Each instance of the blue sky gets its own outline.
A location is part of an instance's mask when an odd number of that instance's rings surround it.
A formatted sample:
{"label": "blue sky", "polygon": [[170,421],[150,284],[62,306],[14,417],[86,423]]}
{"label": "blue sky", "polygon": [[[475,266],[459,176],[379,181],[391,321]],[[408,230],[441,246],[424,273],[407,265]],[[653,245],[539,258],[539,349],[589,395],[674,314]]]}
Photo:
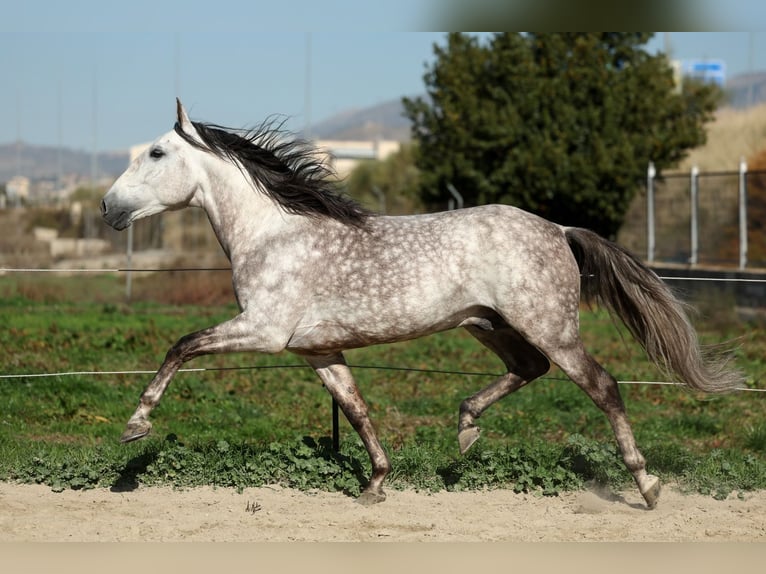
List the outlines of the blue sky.
{"label": "blue sky", "polygon": [[[220,0],[215,2],[139,0],[108,2],[27,0],[4,4],[0,48],[0,144],[20,139],[33,144],[55,145],[59,142],[76,149],[117,150],[150,139],[171,128],[174,118],[174,98],[178,93],[193,118],[239,128],[250,126],[275,113],[289,117],[287,128],[301,130],[309,119],[313,124],[344,110],[363,107],[423,91],[424,66],[433,59],[433,43],[444,43],[444,33],[395,31],[416,27],[419,4],[411,1],[363,2],[328,0],[321,2],[267,2]],[[671,51],[676,58],[724,58],[729,76],[753,69],[766,71],[766,32],[692,32],[670,34]],[[665,38],[660,32],[649,46],[650,50],[662,49]]]}

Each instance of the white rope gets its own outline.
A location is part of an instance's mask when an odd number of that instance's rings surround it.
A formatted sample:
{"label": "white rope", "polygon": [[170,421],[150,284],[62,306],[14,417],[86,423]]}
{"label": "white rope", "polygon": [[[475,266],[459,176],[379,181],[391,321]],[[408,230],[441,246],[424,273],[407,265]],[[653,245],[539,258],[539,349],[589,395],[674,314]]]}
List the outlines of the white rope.
{"label": "white rope", "polygon": [[[182,272],[205,271],[231,271],[230,267],[216,267],[214,268],[0,268],[0,275],[7,273],[66,273],[70,274],[83,273],[130,273],[153,272]],[[744,278],[720,278],[706,277],[658,276],[660,280],[669,281],[697,281],[720,282],[745,283],[766,283],[766,279]]]}
{"label": "white rope", "polygon": [[[133,374],[138,375],[155,374],[156,370],[136,370],[132,371],[71,371],[65,372],[43,373],[17,374],[0,374],[0,379],[36,378],[74,376],[87,376],[110,375],[128,375]],[[179,369],[179,372],[202,372],[208,370],[204,368],[192,368],[188,369]]]}
{"label": "white rope", "polygon": [[[0,274],[7,273],[104,273],[139,272],[208,271],[230,271],[230,268],[219,267],[215,268],[105,268],[94,269],[74,268],[0,268]],[[70,376],[129,375],[140,375],[155,374],[155,370],[130,370],[126,371],[74,371],[50,373],[15,374],[0,374],[0,379],[36,378]],[[766,279],[720,278],[692,277],[667,277],[659,276],[663,280],[710,281],[733,282],[766,283]],[[245,367],[203,368],[182,368],[177,372],[200,372],[241,369],[296,368],[304,368],[304,365],[279,365],[275,366]],[[621,385],[683,386],[682,383],[655,381],[617,381]],[[431,372],[427,369],[412,369],[396,367],[385,367],[356,365],[352,367],[360,368],[388,370],[415,370],[425,372]],[[463,372],[433,371],[448,374],[473,375],[489,376],[489,373],[469,373]],[[766,389],[740,387],[733,390],[749,392],[766,392]]]}
{"label": "white rope", "polygon": [[664,277],[660,276],[659,278],[663,280],[690,281],[700,281],[723,282],[734,282],[757,283],[766,283],[766,279],[756,279],[734,278],[718,278],[696,277]]}
{"label": "white rope", "polygon": [[[0,379],[40,378],[51,377],[82,376],[119,375],[153,375],[158,371],[156,370],[124,370],[102,371],[70,371],[47,373],[11,374],[0,374]],[[309,365],[304,365],[294,364],[290,365],[227,367],[191,368],[180,368],[177,372],[182,373],[205,372],[235,370],[260,370],[282,368],[309,368]]]}
{"label": "white rope", "polygon": [[112,268],[93,268],[91,269],[85,268],[11,268],[0,268],[0,273],[11,273],[15,272],[22,273],[45,273],[49,272],[52,273],[58,272],[71,273],[79,273],[77,272],[86,273],[92,272],[105,273],[113,273],[120,272],[120,269]]}
{"label": "white rope", "polygon": [[18,273],[116,273],[127,272],[131,273],[148,272],[161,272],[214,271],[231,271],[231,267],[216,267],[214,268],[0,268],[0,274],[17,272]]}
{"label": "white rope", "polygon": [[[119,375],[154,375],[157,370],[121,370],[119,371],[71,371],[48,373],[10,374],[0,374],[0,379],[44,378],[49,377],[84,376]],[[296,368],[309,368],[310,365],[292,364],[289,365],[253,366],[231,367],[192,368],[182,368],[177,371],[180,373],[185,373],[233,370],[250,370]],[[471,372],[419,369],[412,369],[405,367],[373,366],[360,365],[348,365],[352,368],[363,369],[392,370],[411,370],[419,372],[462,375],[493,376],[499,376],[498,374],[482,372]],[[676,386],[685,386],[681,383],[662,381],[618,381],[618,384],[625,385]],[[734,391],[753,392],[766,392],[766,389],[742,387],[737,387]]]}
{"label": "white rope", "polygon": [[[682,383],[676,382],[648,381],[618,381],[619,384],[628,385],[654,385],[677,386],[686,386]],[[738,387],[732,390],[738,391],[755,392],[766,392],[766,389],[756,388],[742,387]]]}

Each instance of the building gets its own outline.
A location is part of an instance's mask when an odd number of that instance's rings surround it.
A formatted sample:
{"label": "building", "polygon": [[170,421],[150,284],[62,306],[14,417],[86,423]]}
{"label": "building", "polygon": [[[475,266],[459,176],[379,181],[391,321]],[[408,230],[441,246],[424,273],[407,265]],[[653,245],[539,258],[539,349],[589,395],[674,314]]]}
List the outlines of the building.
{"label": "building", "polygon": [[347,177],[359,162],[366,160],[384,160],[392,154],[400,150],[401,142],[393,140],[367,140],[363,141],[355,140],[319,140],[315,142],[318,149],[325,154],[325,161],[341,179]]}
{"label": "building", "polygon": [[15,176],[6,183],[6,192],[7,200],[9,205],[18,205],[23,201],[29,200],[30,182],[29,178],[22,176]]}

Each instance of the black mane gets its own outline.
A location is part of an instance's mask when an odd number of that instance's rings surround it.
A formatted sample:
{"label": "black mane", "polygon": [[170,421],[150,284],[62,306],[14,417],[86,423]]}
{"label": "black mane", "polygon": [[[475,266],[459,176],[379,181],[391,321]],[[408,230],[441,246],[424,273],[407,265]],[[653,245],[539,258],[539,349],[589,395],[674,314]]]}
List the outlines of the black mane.
{"label": "black mane", "polygon": [[269,120],[252,130],[241,132],[213,124],[192,122],[202,143],[183,131],[179,123],[175,124],[174,129],[184,140],[196,147],[240,164],[266,194],[288,212],[312,217],[323,216],[357,227],[365,227],[369,212],[339,191],[334,179],[334,173],[318,156],[317,150],[304,140],[286,138],[279,124]]}

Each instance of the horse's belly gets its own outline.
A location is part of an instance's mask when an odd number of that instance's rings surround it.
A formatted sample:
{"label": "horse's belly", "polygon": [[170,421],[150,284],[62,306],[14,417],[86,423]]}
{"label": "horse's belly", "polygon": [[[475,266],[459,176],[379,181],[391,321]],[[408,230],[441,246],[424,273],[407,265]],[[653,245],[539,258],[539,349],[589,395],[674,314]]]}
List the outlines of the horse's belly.
{"label": "horse's belly", "polygon": [[364,347],[376,344],[387,343],[420,337],[442,329],[415,327],[389,329],[357,327],[326,321],[322,321],[312,325],[299,326],[294,332],[287,345],[287,349],[296,352],[314,353],[337,352],[347,349]]}
{"label": "horse's belly", "polygon": [[496,314],[488,308],[474,305],[439,316],[428,313],[418,316],[401,317],[389,316],[379,316],[351,322],[343,321],[322,320],[298,326],[294,331],[286,348],[295,352],[315,353],[330,352],[413,339],[460,326],[473,325],[485,328],[496,318]]}

